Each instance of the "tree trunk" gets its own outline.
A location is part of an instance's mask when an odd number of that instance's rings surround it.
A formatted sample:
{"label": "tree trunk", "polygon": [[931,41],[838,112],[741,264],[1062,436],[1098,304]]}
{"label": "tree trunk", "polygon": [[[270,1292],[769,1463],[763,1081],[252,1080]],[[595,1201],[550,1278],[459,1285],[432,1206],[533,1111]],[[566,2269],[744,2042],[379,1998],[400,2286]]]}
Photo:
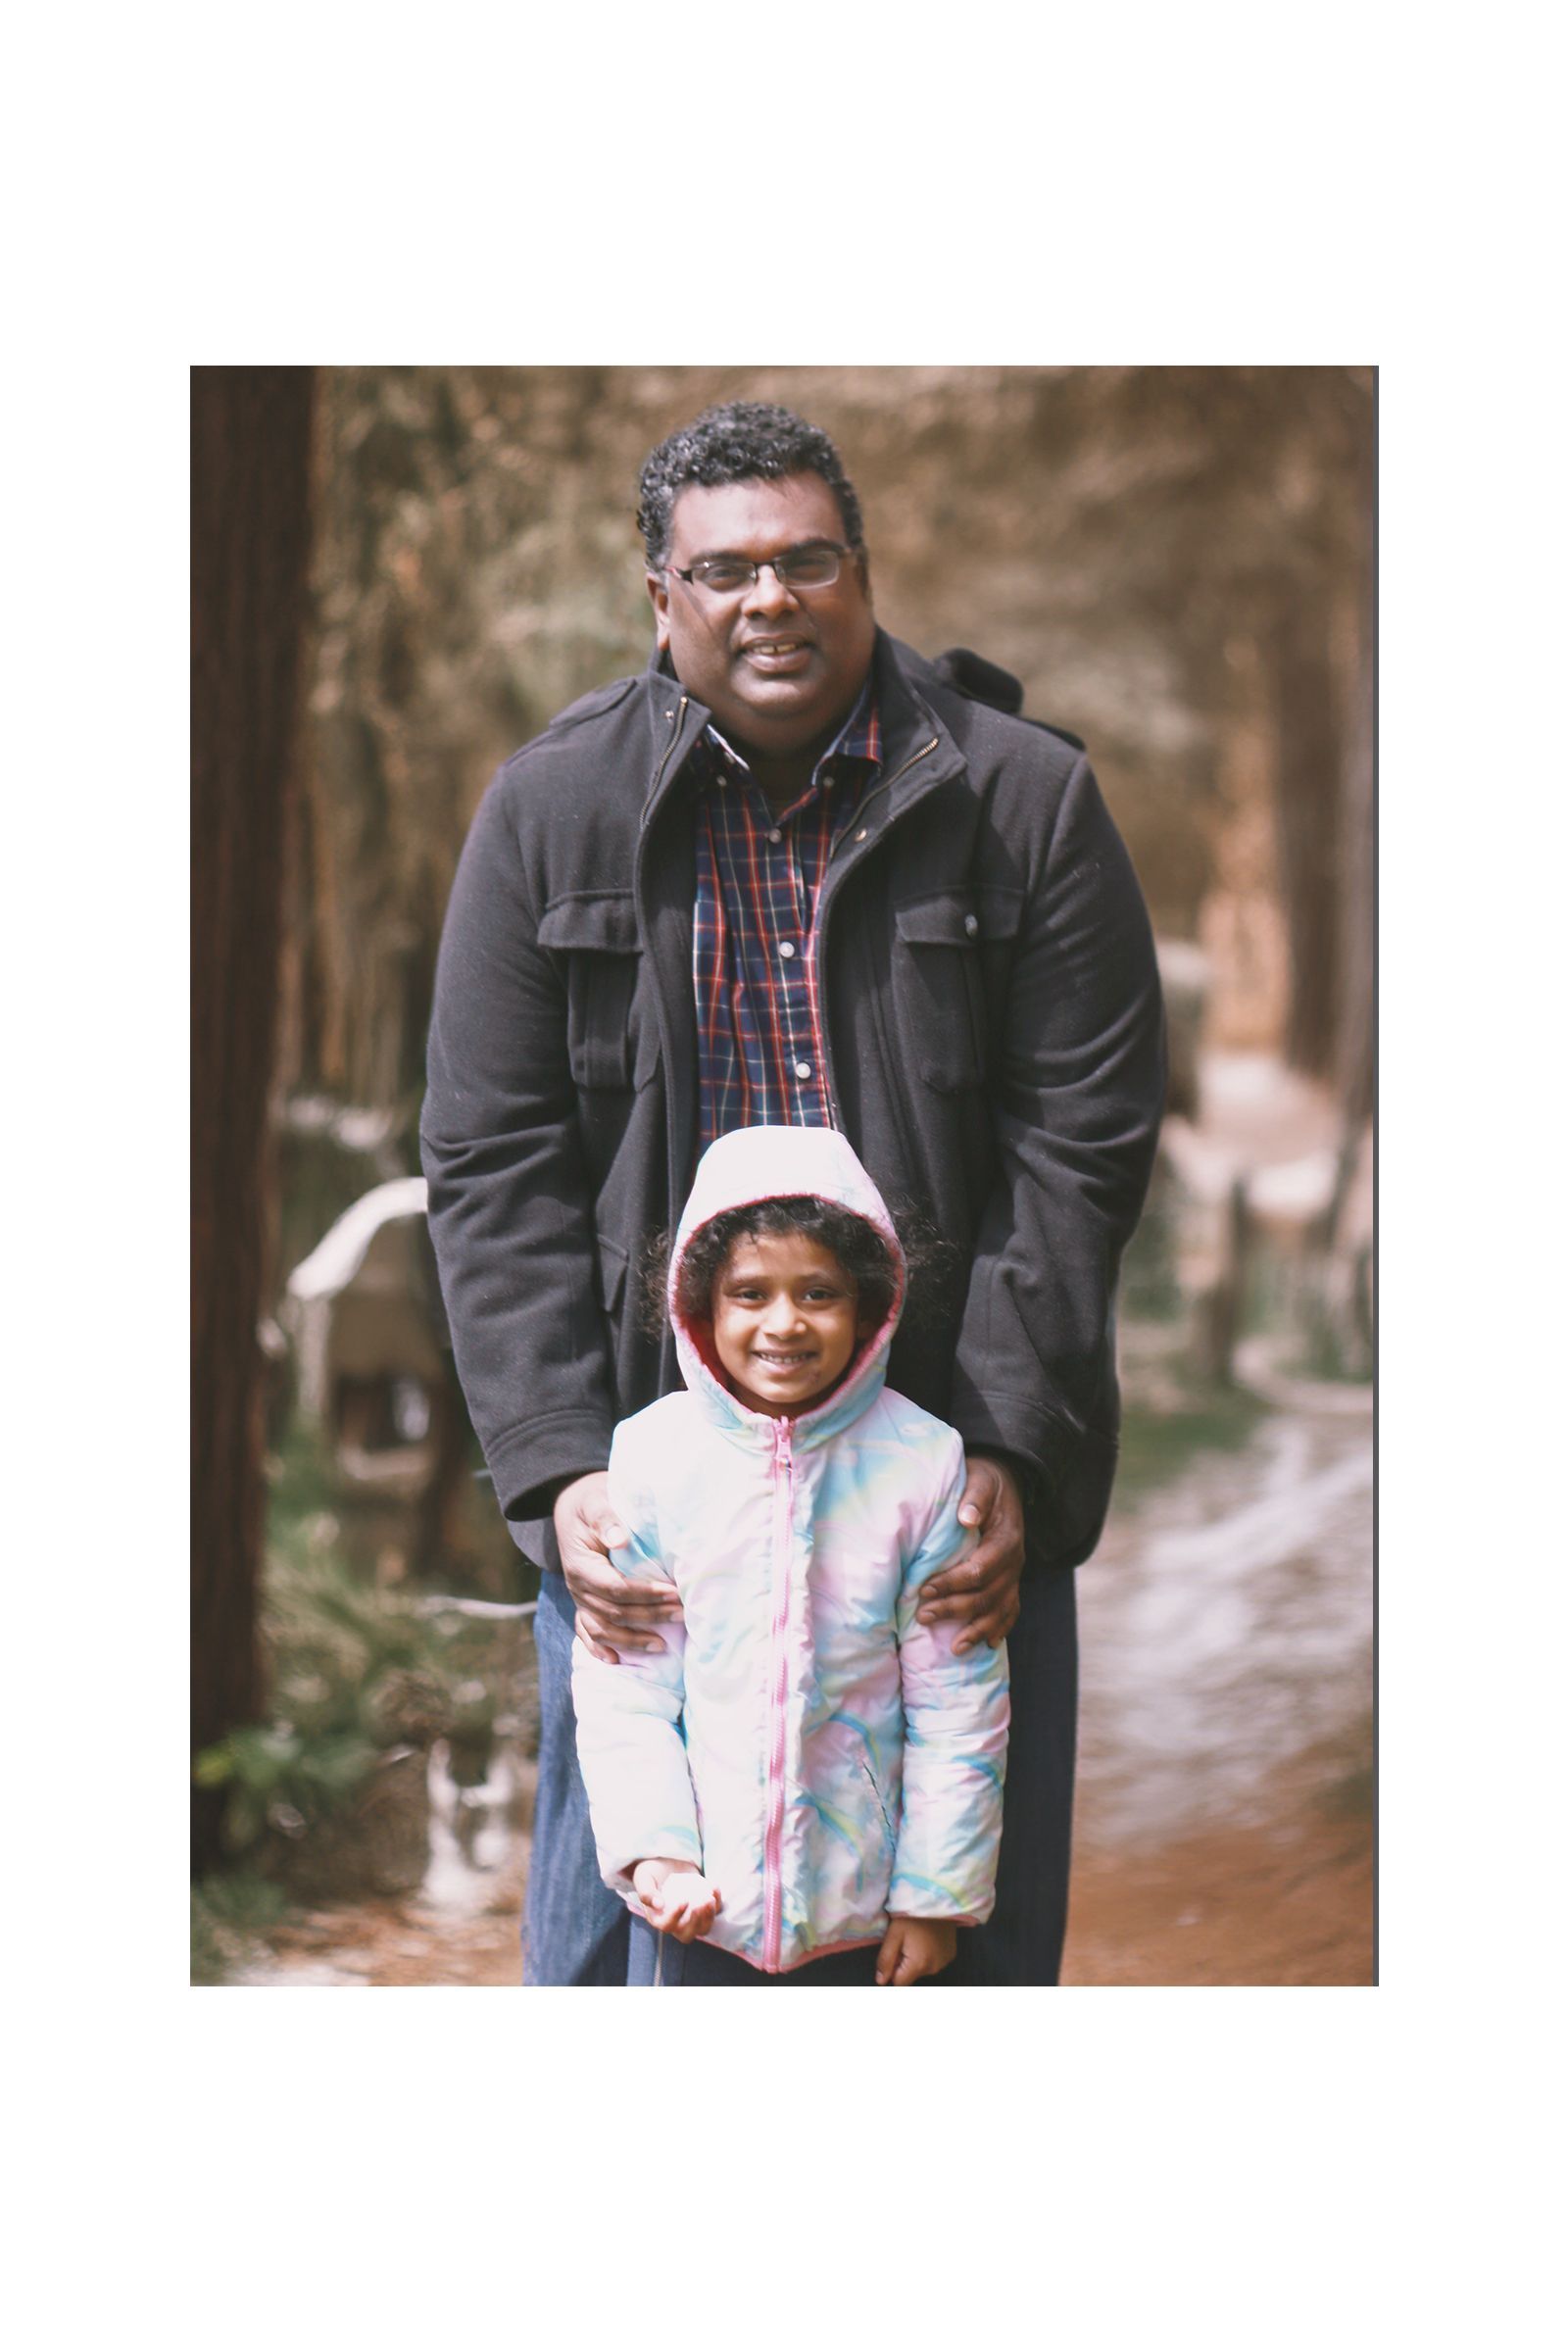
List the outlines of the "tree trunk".
{"label": "tree trunk", "polygon": [[[267,1116],[275,1039],[283,874],[300,652],[306,610],[313,372],[309,369],[198,368],[192,370],[192,1749],[198,1751],[261,1711],[256,1610],[264,1525],[264,1369],[257,1329],[266,1301],[274,1204]],[[219,1855],[215,1808],[200,1794],[193,1802],[192,1867],[208,1869]]]}
{"label": "tree trunk", "polygon": [[1266,652],[1278,744],[1276,815],[1279,876],[1289,943],[1290,984],[1284,1046],[1287,1062],[1309,1076],[1332,1079],[1340,1034],[1340,897],[1342,756],[1331,645],[1319,612],[1287,592],[1267,637]]}
{"label": "tree trunk", "polygon": [[1346,746],[1341,817],[1341,933],[1339,959],[1341,977],[1337,1067],[1338,1090],[1348,1123],[1358,1124],[1371,1115],[1374,1084],[1376,882],[1374,664],[1368,629],[1364,629]]}

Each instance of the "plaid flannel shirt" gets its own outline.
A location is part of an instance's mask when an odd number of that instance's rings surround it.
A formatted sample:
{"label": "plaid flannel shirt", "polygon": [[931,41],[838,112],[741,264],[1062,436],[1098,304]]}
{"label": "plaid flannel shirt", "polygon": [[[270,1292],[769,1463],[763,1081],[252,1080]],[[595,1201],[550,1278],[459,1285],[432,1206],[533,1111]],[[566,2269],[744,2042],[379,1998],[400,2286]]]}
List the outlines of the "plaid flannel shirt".
{"label": "plaid flannel shirt", "polygon": [[774,816],[745,761],[710,725],[692,756],[699,772],[693,970],[699,1048],[699,1152],[727,1131],[754,1124],[831,1125],[817,966],[819,894],[835,843],[853,817],[882,760],[879,716],[869,677],[850,718],[816,764],[808,790],[782,815]]}

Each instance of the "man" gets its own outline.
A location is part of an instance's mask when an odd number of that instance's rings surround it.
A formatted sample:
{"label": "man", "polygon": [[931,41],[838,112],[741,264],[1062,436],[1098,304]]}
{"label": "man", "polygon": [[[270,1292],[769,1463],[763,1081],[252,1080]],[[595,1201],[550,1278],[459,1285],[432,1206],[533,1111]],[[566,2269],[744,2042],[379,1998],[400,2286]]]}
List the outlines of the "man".
{"label": "man", "polygon": [[967,654],[930,665],[877,628],[858,500],[830,440],[782,409],[736,402],[669,437],[644,466],[640,514],[658,643],[648,671],[579,701],[500,771],[477,813],[455,882],[438,970],[422,1134],[431,1222],[463,1382],[507,1519],[545,1570],[536,1623],[543,1725],[525,1946],[528,1983],[625,1983],[627,1913],[598,1879],[572,1741],[568,1657],[573,1623],[601,1658],[659,1645],[669,1587],[626,1585],[605,1556],[616,1537],[604,1472],[613,1422],[679,1384],[671,1340],[648,1333],[638,1312],[639,1254],[648,1236],[673,1228],[699,1151],[719,1132],[764,1121],[839,1125],[894,1207],[913,1205],[954,1249],[938,1310],[899,1336],[888,1378],[965,1437],[975,1553],[926,1585],[923,1616],[954,1619],[961,1642],[1009,1640],[1013,1716],[996,1912],[940,1982],[1055,1983],[1064,1929],[1076,1711],[1074,1567],[1094,1548],[1109,1495],[1119,1412],[1112,1341],[1116,1271],[1148,1186],[1164,1080],[1153,945],[1137,885],[1080,746],[1017,716],[1016,683]]}

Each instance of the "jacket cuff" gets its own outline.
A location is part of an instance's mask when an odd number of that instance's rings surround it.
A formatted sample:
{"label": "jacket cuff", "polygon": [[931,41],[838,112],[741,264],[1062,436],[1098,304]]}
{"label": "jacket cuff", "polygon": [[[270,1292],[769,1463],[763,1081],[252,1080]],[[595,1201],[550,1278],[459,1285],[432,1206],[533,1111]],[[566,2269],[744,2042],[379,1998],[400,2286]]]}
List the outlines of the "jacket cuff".
{"label": "jacket cuff", "polygon": [[535,1416],[493,1441],[487,1449],[487,1460],[503,1515],[510,1522],[548,1519],[562,1486],[589,1470],[608,1468],[612,1429],[600,1415],[574,1410]]}

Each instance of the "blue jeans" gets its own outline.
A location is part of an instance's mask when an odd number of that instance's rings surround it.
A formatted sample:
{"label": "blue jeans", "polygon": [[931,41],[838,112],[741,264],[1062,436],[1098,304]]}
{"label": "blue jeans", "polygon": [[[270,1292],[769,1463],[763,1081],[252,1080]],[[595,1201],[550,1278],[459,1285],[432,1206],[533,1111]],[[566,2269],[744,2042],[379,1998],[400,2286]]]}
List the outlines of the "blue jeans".
{"label": "blue jeans", "polygon": [[523,1930],[523,1981],[525,1984],[627,1984],[629,1910],[601,1880],[591,1833],[586,1794],[577,1764],[570,1674],[574,1609],[561,1573],[543,1570],[534,1629],[539,1674],[541,1727],[537,1793]]}
{"label": "blue jeans", "polygon": [[[1057,1981],[1066,1925],[1077,1711],[1077,1645],[1074,1572],[1030,1564],[1020,1589],[1021,1616],[1008,1641],[1012,1708],[996,1906],[985,1928],[960,1931],[957,1958],[934,1984],[1054,1985]],[[656,1938],[638,1923],[633,1946],[631,1915],[600,1879],[576,1751],[569,1677],[574,1609],[559,1572],[546,1571],[534,1624],[539,1665],[541,1724],[538,1788],[524,1930],[524,1984],[652,1984]],[[665,1939],[664,1983],[672,1982],[670,1954],[683,1948]],[[682,1982],[714,1981],[682,1968]],[[865,1955],[867,1984],[875,1947]]]}

